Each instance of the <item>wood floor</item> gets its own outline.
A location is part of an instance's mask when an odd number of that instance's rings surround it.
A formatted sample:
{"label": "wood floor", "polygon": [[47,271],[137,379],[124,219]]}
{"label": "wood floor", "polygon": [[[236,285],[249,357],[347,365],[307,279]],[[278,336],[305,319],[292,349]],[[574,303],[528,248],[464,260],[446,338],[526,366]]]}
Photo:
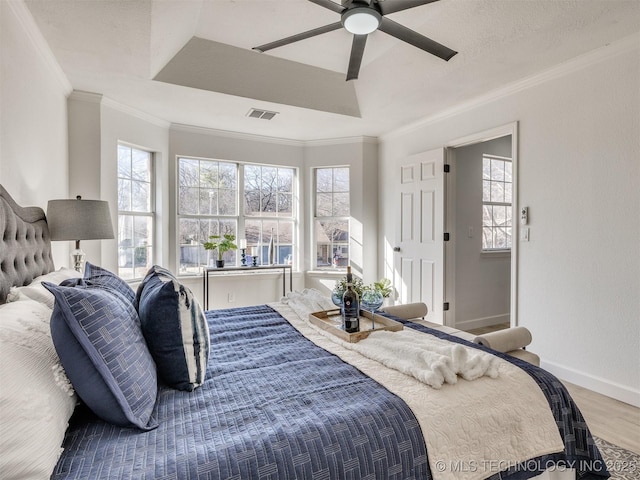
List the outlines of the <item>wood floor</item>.
{"label": "wood floor", "polygon": [[621,447],[640,454],[640,408],[635,407],[576,385],[563,381],[572,397],[585,418],[592,434],[604,439]]}
{"label": "wood floor", "polygon": [[507,322],[505,323],[501,323],[489,326],[466,330],[464,330],[468,332],[476,335],[480,335],[488,333],[495,331],[509,328],[510,324]]}
{"label": "wood floor", "polygon": [[[640,408],[635,407],[576,385],[563,381],[572,397],[585,418],[592,434],[628,450],[640,454]],[[478,335],[510,327],[508,323],[468,330],[471,333]]]}

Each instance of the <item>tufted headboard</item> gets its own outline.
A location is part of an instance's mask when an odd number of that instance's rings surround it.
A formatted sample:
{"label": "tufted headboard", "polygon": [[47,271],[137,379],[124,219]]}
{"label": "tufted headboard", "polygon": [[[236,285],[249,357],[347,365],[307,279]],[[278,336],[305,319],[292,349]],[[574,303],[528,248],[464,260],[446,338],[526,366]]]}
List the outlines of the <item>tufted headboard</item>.
{"label": "tufted headboard", "polygon": [[10,287],[28,285],[35,277],[54,271],[54,265],[51,250],[50,237],[45,213],[40,207],[22,207],[17,204],[2,185],[0,185],[0,304],[5,303]]}

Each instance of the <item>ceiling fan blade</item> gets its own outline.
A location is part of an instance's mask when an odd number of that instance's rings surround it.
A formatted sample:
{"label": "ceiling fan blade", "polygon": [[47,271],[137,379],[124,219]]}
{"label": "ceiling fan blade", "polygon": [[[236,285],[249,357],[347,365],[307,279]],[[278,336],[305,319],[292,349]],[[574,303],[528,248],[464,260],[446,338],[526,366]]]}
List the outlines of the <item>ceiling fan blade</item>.
{"label": "ceiling fan blade", "polygon": [[441,58],[446,61],[458,53],[451,49],[389,19],[385,17],[383,17],[378,30],[382,31],[425,51]]}
{"label": "ceiling fan blade", "polygon": [[353,38],[351,53],[349,63],[347,74],[347,81],[358,78],[360,68],[367,39],[368,35],[354,35]]}
{"label": "ceiling fan blade", "polygon": [[400,11],[431,3],[440,0],[387,0],[382,2],[377,2],[378,5],[383,16]]}
{"label": "ceiling fan blade", "polygon": [[293,43],[302,40],[333,31],[342,28],[341,22],[336,22],[331,24],[294,35],[266,44],[257,47],[253,47],[254,50],[262,52]]}
{"label": "ceiling fan blade", "polygon": [[318,5],[324,7],[333,11],[337,13],[341,13],[343,12],[345,8],[341,5],[334,2],[330,0],[307,0]]}

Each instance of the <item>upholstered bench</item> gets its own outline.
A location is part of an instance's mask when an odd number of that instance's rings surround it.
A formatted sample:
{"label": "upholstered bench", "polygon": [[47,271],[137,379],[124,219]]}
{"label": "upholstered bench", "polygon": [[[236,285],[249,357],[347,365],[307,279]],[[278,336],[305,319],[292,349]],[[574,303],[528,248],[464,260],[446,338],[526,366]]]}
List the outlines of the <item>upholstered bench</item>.
{"label": "upholstered bench", "polygon": [[483,345],[492,349],[526,361],[532,364],[539,366],[540,361],[539,356],[525,349],[525,347],[531,343],[532,337],[530,331],[524,327],[514,327],[493,332],[481,335],[476,335],[451,327],[423,320],[429,311],[425,303],[419,302],[409,304],[389,306],[381,308],[381,311],[405,320],[410,320],[416,323],[424,325],[435,330],[441,331],[466,340]]}

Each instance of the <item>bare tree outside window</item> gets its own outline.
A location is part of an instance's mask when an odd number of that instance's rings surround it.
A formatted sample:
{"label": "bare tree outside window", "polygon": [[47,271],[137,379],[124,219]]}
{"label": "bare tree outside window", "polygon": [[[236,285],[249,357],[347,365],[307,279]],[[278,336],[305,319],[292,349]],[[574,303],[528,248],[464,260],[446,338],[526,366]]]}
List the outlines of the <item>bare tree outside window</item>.
{"label": "bare tree outside window", "polygon": [[[178,158],[178,233],[180,274],[199,273],[201,267],[210,265],[215,259],[215,252],[205,250],[203,244],[208,241],[210,236],[229,234],[237,235],[238,193],[238,181],[237,164],[233,163],[201,159]],[[236,251],[225,252],[225,261],[235,263]]]}
{"label": "bare tree outside window", "polygon": [[[213,160],[181,157],[178,161],[178,210],[180,265],[180,272],[198,274],[202,266],[208,266],[215,258],[215,252],[204,250],[203,245],[211,235],[223,235],[229,232],[238,238],[242,233],[247,241],[247,255],[258,257],[258,265],[267,262],[267,249],[273,228],[278,263],[292,263],[296,224],[294,202],[295,169],[272,166],[243,164]],[[225,252],[225,263],[236,265],[240,255],[235,251]]]}
{"label": "bare tree outside window", "polygon": [[349,221],[350,209],[349,186],[349,167],[329,167],[315,169],[315,211],[316,263],[316,268],[339,268],[346,267],[349,262]]}
{"label": "bare tree outside window", "polygon": [[512,161],[508,158],[487,155],[483,155],[483,170],[482,177],[483,187],[483,224],[482,251],[510,250],[512,242]]}
{"label": "bare tree outside window", "polygon": [[249,255],[258,257],[257,264],[265,264],[268,260],[268,247],[273,231],[273,237],[276,255],[275,262],[279,264],[293,264],[294,239],[295,225],[293,202],[294,169],[290,168],[255,165],[244,165],[244,199],[245,235]]}
{"label": "bare tree outside window", "polygon": [[143,278],[153,261],[153,243],[154,221],[152,169],[152,153],[125,145],[119,143],[118,149],[118,274],[125,279]]}

